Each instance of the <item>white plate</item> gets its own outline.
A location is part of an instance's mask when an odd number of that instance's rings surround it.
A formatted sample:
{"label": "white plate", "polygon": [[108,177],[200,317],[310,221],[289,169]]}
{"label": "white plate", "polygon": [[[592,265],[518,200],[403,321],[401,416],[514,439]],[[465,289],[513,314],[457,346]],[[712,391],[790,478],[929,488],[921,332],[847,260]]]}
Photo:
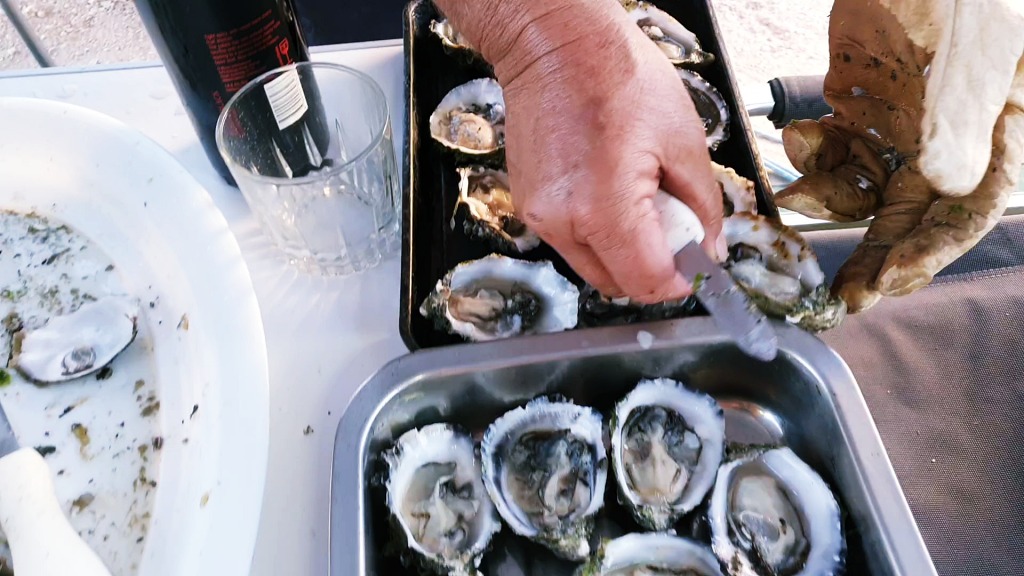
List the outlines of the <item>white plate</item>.
{"label": "white plate", "polygon": [[[104,115],[62,102],[0,97],[0,209],[31,211],[64,223],[93,242],[117,266],[119,284],[143,301],[139,338],[113,365],[113,377],[101,382],[92,377],[41,389],[19,379],[0,391],[0,397],[22,445],[56,445],[59,452],[47,458],[70,520],[117,575],[248,575],[255,545],[266,474],[269,420],[268,368],[263,327],[252,283],[233,234],[205,190],[167,152],[140,133]],[[148,375],[145,392],[155,391],[161,406],[154,416],[141,417],[132,385],[140,374]],[[72,421],[87,424],[92,442],[82,457],[69,430]],[[147,466],[147,478],[157,483],[148,496],[130,486],[141,462]],[[87,491],[96,498],[84,512],[71,512],[71,501]],[[144,462],[136,447],[161,436],[162,450],[149,450]],[[62,418],[60,413],[83,398],[87,399]]]}

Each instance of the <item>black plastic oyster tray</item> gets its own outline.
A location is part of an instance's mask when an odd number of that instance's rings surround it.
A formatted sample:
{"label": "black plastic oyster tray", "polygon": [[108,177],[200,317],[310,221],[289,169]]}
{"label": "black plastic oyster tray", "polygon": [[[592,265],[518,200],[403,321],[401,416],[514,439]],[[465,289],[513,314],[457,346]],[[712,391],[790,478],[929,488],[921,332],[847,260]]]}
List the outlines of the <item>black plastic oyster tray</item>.
{"label": "black plastic oyster tray", "polygon": [[[473,79],[493,77],[493,72],[487,63],[445,46],[440,37],[431,30],[431,22],[440,17],[437,9],[430,0],[414,0],[407,5],[404,24],[407,133],[404,152],[402,285],[400,319],[400,333],[410,350],[466,343],[464,338],[437,328],[433,321],[420,314],[420,306],[442,278],[458,264],[497,252],[490,243],[469,237],[463,230],[464,209],[457,212],[459,175],[455,169],[469,162],[431,138],[429,117],[449,91]],[[759,213],[777,219],[778,212],[773,202],[768,177],[754,143],[755,138],[734,77],[710,0],[657,0],[651,3],[675,18],[696,35],[703,51],[713,55],[713,60],[694,70],[721,93],[729,108],[728,137],[711,152],[712,159],[754,182]],[[552,248],[544,244],[524,254],[508,253],[504,255],[532,261],[550,260],[557,271],[576,285],[584,298],[587,286]],[[684,311],[674,311],[678,315],[700,315],[706,313],[696,302]],[[601,322],[588,322],[582,317],[578,330]]]}

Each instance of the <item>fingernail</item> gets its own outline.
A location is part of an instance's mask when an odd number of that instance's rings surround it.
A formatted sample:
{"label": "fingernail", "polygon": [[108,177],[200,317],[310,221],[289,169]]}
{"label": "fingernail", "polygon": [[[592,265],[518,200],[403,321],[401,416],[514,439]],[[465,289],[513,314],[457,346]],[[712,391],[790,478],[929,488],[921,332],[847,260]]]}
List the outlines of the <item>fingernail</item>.
{"label": "fingernail", "polygon": [[725,235],[723,230],[719,235],[716,241],[716,249],[718,253],[718,257],[720,262],[724,262],[728,259],[729,253],[728,246]]}

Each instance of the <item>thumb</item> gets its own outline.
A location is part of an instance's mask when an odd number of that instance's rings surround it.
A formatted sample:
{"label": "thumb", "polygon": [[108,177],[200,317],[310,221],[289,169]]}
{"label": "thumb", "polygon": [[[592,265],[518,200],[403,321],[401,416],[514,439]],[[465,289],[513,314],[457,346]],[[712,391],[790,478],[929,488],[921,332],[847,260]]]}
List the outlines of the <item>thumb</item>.
{"label": "thumb", "polygon": [[705,147],[701,149],[702,154],[694,154],[667,163],[663,168],[662,189],[688,206],[696,215],[704,229],[704,238],[702,246],[707,254],[715,260],[723,260],[725,255],[721,254],[720,240],[724,207],[722,190],[715,177],[710,158]]}

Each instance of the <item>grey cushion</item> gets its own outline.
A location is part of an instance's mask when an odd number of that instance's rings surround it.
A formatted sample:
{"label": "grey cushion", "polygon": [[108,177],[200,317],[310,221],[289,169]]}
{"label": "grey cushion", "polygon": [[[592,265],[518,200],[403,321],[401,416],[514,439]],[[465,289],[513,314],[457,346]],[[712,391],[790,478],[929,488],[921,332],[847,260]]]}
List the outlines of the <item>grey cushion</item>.
{"label": "grey cushion", "polygon": [[[849,318],[837,329],[820,336],[848,362],[862,389],[939,573],[945,576],[981,576],[1024,575],[1024,562],[1019,558],[1024,542],[1024,358],[1021,332],[1024,327],[1024,217],[1008,217],[974,249],[940,274],[930,286],[906,297],[886,299],[867,311]],[[852,251],[864,230],[807,232],[830,277]]]}

